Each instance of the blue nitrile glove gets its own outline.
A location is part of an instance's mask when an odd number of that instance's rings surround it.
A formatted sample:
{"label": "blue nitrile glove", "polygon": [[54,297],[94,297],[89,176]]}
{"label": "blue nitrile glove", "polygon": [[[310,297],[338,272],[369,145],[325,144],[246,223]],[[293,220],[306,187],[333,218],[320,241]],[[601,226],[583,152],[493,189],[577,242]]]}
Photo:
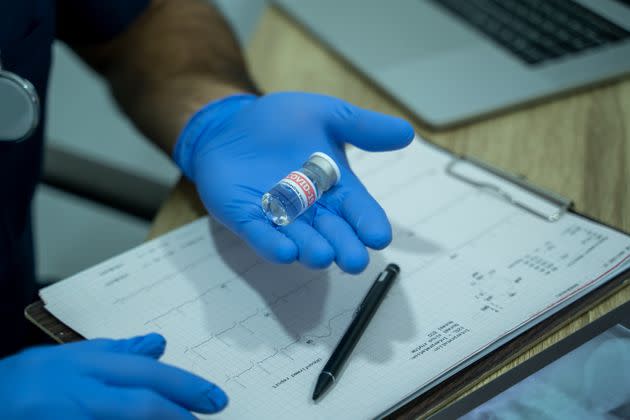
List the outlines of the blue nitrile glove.
{"label": "blue nitrile glove", "polygon": [[[194,181],[200,196],[208,211],[229,228],[244,239],[263,257],[278,263],[290,263],[297,259],[308,267],[324,268],[334,260],[342,270],[353,273],[362,271],[368,264],[367,248],[382,249],[391,242],[391,227],[383,210],[371,196],[349,167],[344,150],[346,142],[368,151],[386,151],[405,147],[412,141],[414,134],[412,126],[402,119],[362,109],[339,99],[322,95],[302,93],[277,93],[259,97],[252,95],[234,95],[211,103],[198,112],[188,123],[175,146],[174,159],[187,177]],[[322,151],[335,159],[341,171],[340,183],[330,190],[308,211],[291,224],[278,228],[266,218],[261,206],[261,196],[291,171],[299,169],[312,153]]]}
{"label": "blue nitrile glove", "polygon": [[121,340],[98,339],[57,346],[36,347],[0,361],[0,418],[19,419],[194,419],[190,411],[212,413],[222,410],[228,402],[225,394],[218,387],[195,375],[157,361],[164,351],[165,339],[156,333],[144,336]]}

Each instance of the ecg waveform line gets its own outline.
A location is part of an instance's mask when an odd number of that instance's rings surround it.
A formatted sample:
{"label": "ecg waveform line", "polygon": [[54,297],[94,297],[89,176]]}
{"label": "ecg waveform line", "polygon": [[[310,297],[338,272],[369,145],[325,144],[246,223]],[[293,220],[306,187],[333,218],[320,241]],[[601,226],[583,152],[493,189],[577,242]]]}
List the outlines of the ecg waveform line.
{"label": "ecg waveform line", "polygon": [[[350,308],[336,314],[327,321],[324,334],[306,334],[299,336],[292,342],[284,346],[273,346],[273,352],[255,360],[250,360],[250,366],[233,374],[226,374],[226,382],[232,381],[244,387],[246,386],[238,380],[242,375],[257,367],[266,373],[270,373],[262,365],[278,355],[294,360],[287,352],[290,347],[302,341],[308,344],[313,344],[312,339],[319,340],[331,337],[333,333],[333,322],[347,314],[353,312],[356,308]],[[311,282],[318,280],[321,276],[316,277],[279,295],[269,304],[256,308],[254,312],[241,319],[236,321],[229,327],[220,331],[212,333],[199,343],[185,349],[184,353],[191,353],[204,360],[208,360],[197,350],[205,345],[209,344],[212,340],[217,339],[223,344],[229,347],[228,343],[219,336],[238,327],[242,327],[251,334],[258,335],[244,324],[255,317],[272,310],[280,301],[287,302],[291,296],[298,293],[309,286]],[[515,211],[486,227],[477,234],[440,255],[413,267],[406,267],[406,274],[411,275],[447,257],[454,252],[461,252],[465,247],[489,234],[519,213]],[[447,209],[461,205],[463,200],[476,192],[468,192],[458,196],[430,214],[423,217],[414,223],[411,227],[424,223],[430,223],[431,219],[439,215]],[[196,298],[184,302],[146,322],[149,323],[175,312],[184,306],[200,299]],[[217,286],[208,290],[206,294],[216,290]],[[256,268],[260,263],[253,265],[250,269]]]}
{"label": "ecg waveform line", "polygon": [[187,300],[181,303],[176,306],[172,307],[166,311],[146,321],[143,325],[154,324],[159,320],[175,312],[181,312],[182,308],[186,306],[194,303],[201,300],[212,292],[217,289],[224,289],[234,280],[230,280],[212,286],[208,288],[193,298]]}
{"label": "ecg waveform line", "polygon": [[[179,311],[186,306],[201,300],[216,289],[223,289],[229,284],[235,281],[234,279],[238,277],[236,274],[232,279],[212,286],[208,288],[200,294],[177,305],[168,309],[168,310],[144,322],[144,325],[155,323],[160,319],[173,313]],[[313,282],[320,279],[326,275],[324,274],[313,278],[281,295],[275,297],[275,298],[272,302],[261,307],[256,308],[256,312],[263,310],[272,310],[280,301],[287,302],[287,297],[297,293],[306,288]],[[260,262],[251,266],[250,270],[256,267]]]}
{"label": "ecg waveform line", "polygon": [[[287,352],[289,348],[301,342],[311,345],[315,342],[311,339],[321,340],[332,336],[333,332],[333,324],[336,320],[353,312],[357,307],[353,307],[344,310],[329,318],[325,325],[326,334],[305,334],[299,335],[289,343],[282,346],[272,346],[272,353],[264,356],[257,360],[250,360],[252,366],[232,374],[226,374],[226,382],[234,381],[239,383],[240,386],[246,386],[238,381],[238,378],[248,371],[251,371],[254,366],[259,368],[266,373],[271,374],[262,365],[278,355],[282,355],[293,362],[294,358]],[[198,343],[186,347],[183,351],[184,354],[192,353],[197,357],[205,361],[209,360],[198,350],[217,338],[224,346],[231,347],[226,341],[220,338],[220,336],[238,327],[242,327],[263,342],[265,342],[258,335],[243,324],[255,317],[264,315],[259,307],[254,313],[247,316],[240,320],[234,321],[232,325],[219,331],[211,333]]]}
{"label": "ecg waveform line", "polygon": [[[250,366],[233,374],[226,374],[226,383],[232,381],[237,382],[240,386],[247,387],[238,381],[241,376],[256,367],[271,376],[271,372],[264,368],[263,363],[267,362],[278,355],[282,355],[291,360],[292,361],[296,361],[287,351],[289,348],[301,342],[308,337],[319,338],[324,338],[332,336],[332,323],[335,319],[354,311],[354,309],[349,309],[337,314],[328,320],[327,326],[328,324],[329,333],[321,336],[308,334],[301,335],[299,336],[289,343],[283,346],[277,347],[273,347],[273,353],[265,356],[259,360],[250,360]],[[304,341],[308,344],[313,344],[312,340],[309,339]]]}
{"label": "ecg waveform line", "polygon": [[201,263],[209,258],[212,254],[210,253],[203,256],[188,264],[182,268],[177,271],[172,272],[153,282],[152,283],[137,289],[123,296],[116,298],[113,303],[116,304],[125,304],[129,300],[137,296],[145,293],[160,285],[165,282],[174,278],[188,271]]}
{"label": "ecg waveform line", "polygon": [[[251,313],[239,320],[234,321],[231,326],[219,331],[211,333],[200,342],[185,348],[184,354],[191,353],[205,361],[208,360],[197,350],[217,339],[225,346],[230,347],[229,343],[223,340],[220,336],[238,327],[242,328],[259,339],[258,335],[244,324],[253,318],[273,310],[274,306],[281,302],[288,302],[292,295],[298,294],[313,282],[322,278],[326,273],[315,277],[276,296],[274,300],[267,304],[257,308]],[[319,340],[331,337],[333,333],[333,321],[355,311],[355,306],[336,314],[328,320],[324,329],[327,333],[321,334],[304,334],[299,336],[292,342],[284,346],[273,346],[273,352],[257,360],[249,360],[254,365],[233,374],[226,374],[226,381],[238,382],[238,378],[255,367],[259,367],[267,373],[262,364],[279,355],[286,357],[290,360],[294,359],[286,352],[290,347],[302,341],[308,344],[313,344],[313,339]],[[416,265],[405,269],[407,275],[411,275],[447,257],[454,252],[459,252],[467,246],[489,234],[519,213],[515,211],[486,227],[477,234],[440,255]],[[145,324],[156,323],[162,318],[179,311],[187,305],[194,303],[209,294],[221,288],[221,284],[230,283],[246,272],[254,269],[263,263],[258,261],[246,270],[233,276],[231,280],[211,287],[195,298],[189,299],[145,322]],[[475,193],[468,192],[459,196],[440,207],[439,211],[434,211],[415,222],[412,227],[422,223],[428,223],[446,209],[462,205],[462,199]]]}
{"label": "ecg waveform line", "polygon": [[[274,300],[266,305],[256,308],[254,312],[239,320],[233,322],[231,326],[219,331],[211,333],[201,341],[185,349],[183,354],[192,354],[207,362],[207,358],[198,350],[216,339],[229,348],[229,344],[220,336],[239,327],[260,339],[257,334],[245,325],[251,319],[272,310],[274,306],[281,302],[288,302],[293,294],[297,294],[315,281],[319,280],[324,274],[313,278],[276,296]],[[272,346],[272,352],[260,358],[251,360],[248,367],[231,374],[226,374],[226,382],[232,381],[242,386],[246,386],[237,379],[256,367],[268,374],[270,372],[264,368],[263,364],[280,355],[293,361],[292,356],[286,352],[291,347],[303,341],[307,344],[313,344],[313,339],[321,340],[332,336],[334,321],[354,311],[354,307],[336,314],[327,321],[324,334],[304,334],[299,336],[293,341],[283,346]],[[519,212],[516,210],[487,226],[476,234],[437,256],[412,267],[406,267],[406,274],[411,275],[450,256],[454,252],[460,252],[465,248],[476,241],[478,241],[516,216]],[[185,301],[145,322],[145,325],[155,322],[164,317],[181,310],[185,306],[198,301],[205,296],[221,288],[222,284],[230,283],[245,273],[258,267],[263,261],[257,261],[242,272],[234,275],[229,282],[224,282],[209,288],[199,296]],[[423,223],[430,223],[433,218],[443,214],[446,210],[461,206],[467,198],[476,195],[478,191],[468,191],[450,200],[431,213],[420,218],[408,226],[412,228]],[[195,262],[201,263],[203,258]]]}
{"label": "ecg waveform line", "polygon": [[[114,304],[122,304],[133,298],[146,292],[173,278],[186,272],[212,257],[217,255],[219,251],[215,251],[207,253],[174,272],[169,273],[158,280],[151,283],[125,295],[115,299]],[[170,248],[170,241],[165,243],[157,245],[156,246],[136,255],[137,258],[141,260],[151,256],[152,253],[166,249],[170,250],[165,255],[161,255],[159,259],[174,255],[177,252]],[[191,234],[188,233],[177,239],[185,242],[179,244],[180,251],[187,248],[192,245],[204,240],[203,236],[196,235],[191,238]],[[234,248],[242,246],[242,242],[235,236],[227,245],[223,243],[224,253]],[[213,234],[221,235],[229,230],[223,228],[211,230]],[[142,269],[136,271],[127,273],[128,276],[143,275]],[[249,267],[242,272],[235,274],[235,278],[247,272],[252,267]],[[147,268],[146,264],[143,268]],[[159,257],[152,257],[154,259]]]}

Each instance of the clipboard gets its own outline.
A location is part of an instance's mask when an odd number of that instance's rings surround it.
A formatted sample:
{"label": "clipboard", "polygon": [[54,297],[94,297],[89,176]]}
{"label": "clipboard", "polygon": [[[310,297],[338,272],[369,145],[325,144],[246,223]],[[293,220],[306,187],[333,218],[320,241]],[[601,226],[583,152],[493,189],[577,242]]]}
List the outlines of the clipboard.
{"label": "clipboard", "polygon": [[[541,341],[544,337],[568,324],[571,320],[593,308],[626,287],[630,281],[630,268],[548,318],[542,321],[442,382],[410,400],[402,402],[390,415],[395,417],[404,416],[425,416],[435,413],[465,393],[477,381],[492,374],[505,364],[511,361]],[[454,156],[444,170],[453,178],[473,186],[551,223],[555,222],[568,212],[578,214],[571,200],[532,184],[524,177],[514,175],[474,158],[456,155],[432,143],[426,143]],[[62,343],[82,340],[83,337],[61,322],[47,311],[42,300],[28,306],[25,311],[25,316],[57,342]],[[582,214],[579,215],[602,225],[607,225]],[[536,200],[522,199],[535,196]]]}

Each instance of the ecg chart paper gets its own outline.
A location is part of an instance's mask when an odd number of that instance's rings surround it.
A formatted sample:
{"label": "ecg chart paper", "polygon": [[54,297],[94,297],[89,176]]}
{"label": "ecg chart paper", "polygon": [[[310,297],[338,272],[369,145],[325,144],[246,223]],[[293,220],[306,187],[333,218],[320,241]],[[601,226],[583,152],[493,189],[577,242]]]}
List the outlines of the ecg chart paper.
{"label": "ecg chart paper", "polygon": [[[335,266],[323,271],[265,263],[231,232],[205,217],[47,288],[40,292],[48,310],[86,338],[105,337],[119,338],[151,332],[163,333],[169,343],[162,361],[184,368],[215,382],[227,392],[231,402],[218,418],[261,418],[288,419],[377,417],[406,399],[450,375],[629,267],[630,237],[571,213],[550,223],[448,175],[444,169],[453,156],[419,140],[403,151],[378,154],[351,150],[348,157],[354,169],[391,218],[394,241],[384,251],[372,252],[369,268],[359,275],[344,274]],[[401,274],[365,332],[336,385],[317,404],[310,400],[317,376],[352,318],[354,312],[378,273],[391,261],[401,266]]]}

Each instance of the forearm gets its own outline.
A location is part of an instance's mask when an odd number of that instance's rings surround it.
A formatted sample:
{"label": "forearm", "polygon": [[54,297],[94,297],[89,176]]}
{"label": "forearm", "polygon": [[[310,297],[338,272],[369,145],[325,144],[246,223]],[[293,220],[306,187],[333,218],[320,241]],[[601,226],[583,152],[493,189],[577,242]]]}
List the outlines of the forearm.
{"label": "forearm", "polygon": [[134,22],[128,30],[106,45],[76,49],[86,60],[109,80],[114,97],[140,130],[166,152],[171,153],[177,137],[190,117],[205,104],[214,99],[238,92],[250,92],[256,89],[248,74],[240,49],[229,27],[217,10],[202,0],[153,0],[148,10]]}

